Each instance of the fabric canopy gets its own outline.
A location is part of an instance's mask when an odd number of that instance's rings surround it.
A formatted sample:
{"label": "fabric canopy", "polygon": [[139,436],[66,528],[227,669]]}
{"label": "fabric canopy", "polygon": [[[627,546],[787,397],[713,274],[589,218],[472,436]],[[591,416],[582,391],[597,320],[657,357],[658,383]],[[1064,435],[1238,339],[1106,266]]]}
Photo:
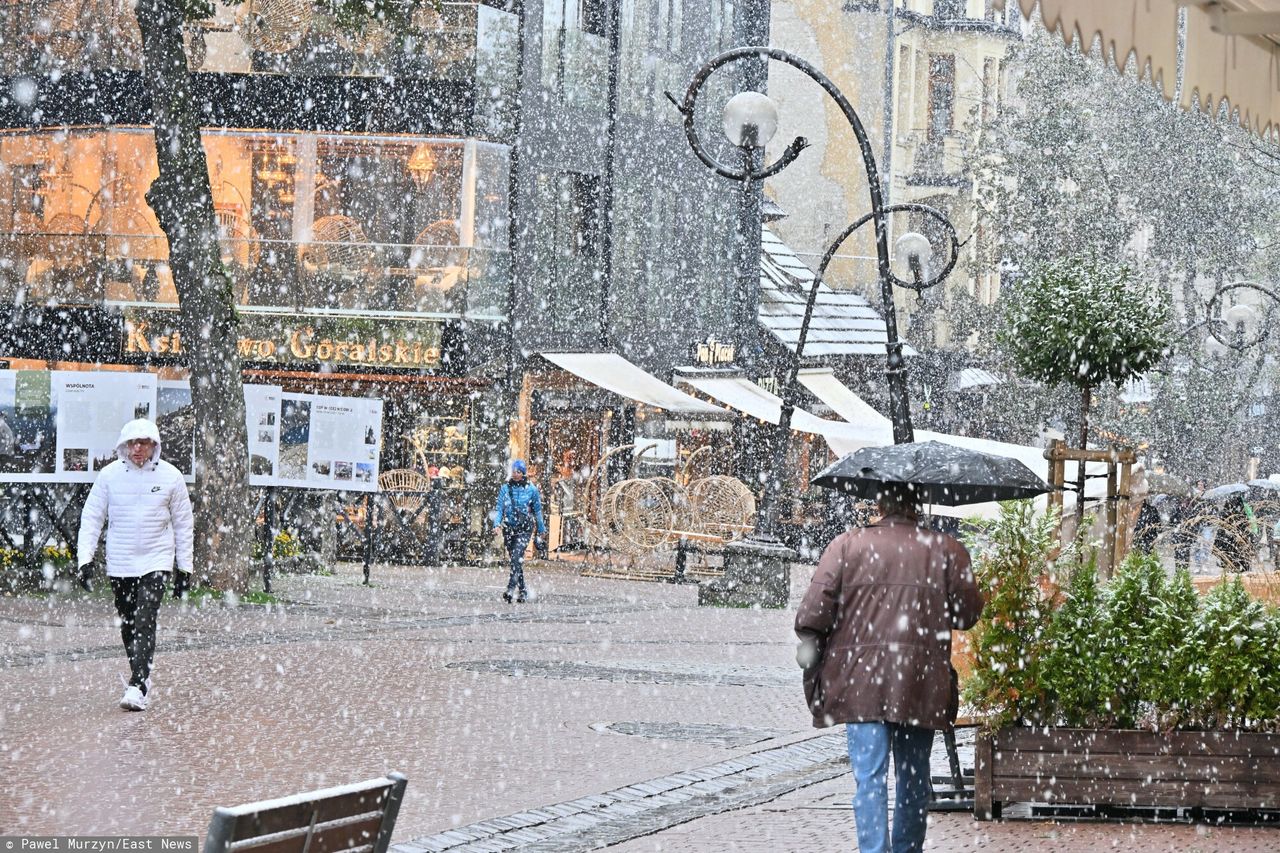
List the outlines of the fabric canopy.
{"label": "fabric canopy", "polygon": [[678,390],[641,369],[619,355],[611,353],[541,353],[543,358],[593,384],[620,396],[670,412],[694,415],[724,416],[728,414],[725,410]]}
{"label": "fabric canopy", "polygon": [[1037,4],[1046,27],[1070,43],[1078,33],[1083,49],[1090,49],[1096,37],[1122,67],[1134,56],[1140,69],[1149,67],[1150,76],[1161,88],[1165,97],[1172,100],[1178,91],[1177,68],[1179,7],[1186,7],[1184,66],[1180,98],[1183,106],[1199,105],[1216,113],[1220,102],[1225,98],[1241,123],[1258,133],[1268,133],[1280,122],[1280,45],[1280,0],[1037,0],[1017,0],[1022,12],[1030,19]]}
{"label": "fabric canopy", "polygon": [[[800,381],[842,418],[850,422],[851,429],[827,428],[823,433],[832,452],[839,458],[865,447],[892,444],[893,440],[891,422],[840,381],[830,369],[813,369],[799,372]],[[933,440],[958,447],[1016,459],[1046,481],[1049,474],[1049,466],[1041,448],[967,436],[961,436],[916,429],[913,436],[917,442]],[[959,507],[934,507],[934,513],[964,517],[995,517],[1000,505],[990,502]],[[1092,475],[1105,474],[1105,464],[1097,463],[1088,466],[1087,472],[1091,477],[1086,483],[1086,497],[1093,498],[1106,496],[1106,480]],[[1069,484],[1075,481],[1075,464],[1066,463],[1066,480]],[[1074,506],[1074,492],[1065,493],[1066,506]],[[1037,505],[1042,509],[1047,499],[1037,498]]]}
{"label": "fabric canopy", "polygon": [[[732,408],[765,422],[776,425],[781,418],[781,399],[742,376],[681,376],[680,381]],[[797,408],[792,413],[791,426],[793,430],[824,436],[830,446],[833,438],[844,446],[864,447],[892,443],[891,431],[886,442],[883,430],[877,425],[831,421],[820,418],[803,409]]]}
{"label": "fabric canopy", "polygon": [[839,417],[852,424],[879,428],[886,431],[891,440],[892,433],[890,420],[876,410],[841,382],[830,368],[815,368],[798,371],[798,379],[812,394],[829,407]]}

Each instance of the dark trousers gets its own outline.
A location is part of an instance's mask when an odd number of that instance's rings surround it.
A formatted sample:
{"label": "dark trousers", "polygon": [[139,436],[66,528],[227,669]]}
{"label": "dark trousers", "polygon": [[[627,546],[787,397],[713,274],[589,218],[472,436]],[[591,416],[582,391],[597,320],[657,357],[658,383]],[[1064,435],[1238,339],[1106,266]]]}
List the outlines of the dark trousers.
{"label": "dark trousers", "polygon": [[520,596],[525,596],[527,592],[523,569],[524,554],[532,534],[532,530],[526,529],[522,530],[504,529],[504,542],[510,558],[510,574],[507,586],[508,591],[518,589]]}
{"label": "dark trousers", "polygon": [[130,684],[144,690],[151,669],[155,646],[158,610],[166,590],[169,573],[156,571],[139,577],[111,577],[110,581],[114,595],[116,609],[121,621],[121,636],[131,668]]}

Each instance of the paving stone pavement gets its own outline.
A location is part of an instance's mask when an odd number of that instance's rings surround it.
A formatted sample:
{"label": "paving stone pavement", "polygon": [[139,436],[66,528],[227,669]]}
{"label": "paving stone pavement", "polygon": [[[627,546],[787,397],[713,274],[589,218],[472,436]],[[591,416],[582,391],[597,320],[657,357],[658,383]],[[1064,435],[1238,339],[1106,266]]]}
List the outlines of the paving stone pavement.
{"label": "paving stone pavement", "polygon": [[[281,606],[195,609],[168,602],[162,607],[153,706],[143,715],[119,711],[117,674],[125,668],[110,600],[105,594],[0,599],[0,833],[203,834],[213,808],[402,771],[410,780],[393,841],[407,852],[429,850],[420,840],[447,837],[454,849],[571,850],[602,846],[622,851],[852,849],[851,780],[842,764],[839,736],[810,728],[793,663],[792,612],[697,608],[694,587],[581,577],[534,567],[529,574],[540,600],[518,608],[498,600],[505,577],[490,569],[374,567],[373,586],[360,584],[359,566],[339,565],[332,577],[283,576],[276,581]],[[1280,829],[1013,820],[977,825],[968,815],[944,814],[932,817],[929,850],[1087,849],[1122,846],[1138,850],[1280,850]],[[809,579],[802,569],[792,577],[797,594]],[[577,803],[577,811],[557,815],[554,807]],[[494,837],[467,835],[481,825]]]}

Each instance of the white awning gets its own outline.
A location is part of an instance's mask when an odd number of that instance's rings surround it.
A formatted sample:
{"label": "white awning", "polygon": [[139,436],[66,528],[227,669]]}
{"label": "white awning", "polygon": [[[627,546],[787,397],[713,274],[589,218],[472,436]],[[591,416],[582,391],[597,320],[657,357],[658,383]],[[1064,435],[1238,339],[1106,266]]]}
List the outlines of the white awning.
{"label": "white awning", "polygon": [[851,424],[876,428],[884,430],[892,441],[891,421],[867,403],[838,379],[831,368],[801,369],[798,374],[799,381],[815,396],[829,407],[835,414]]}
{"label": "white awning", "polygon": [[[749,379],[739,376],[681,376],[678,380],[733,408],[764,422],[776,425],[781,417],[781,399],[757,385]],[[803,409],[797,408],[792,413],[791,426],[793,430],[824,436],[834,451],[833,437],[844,447],[855,448],[892,443],[891,431],[886,441],[882,427],[871,424],[856,424],[826,420]]]}
{"label": "white awning", "polygon": [[615,353],[541,353],[543,358],[595,385],[623,397],[674,413],[722,417],[728,414],[725,410],[683,392],[660,380]]}

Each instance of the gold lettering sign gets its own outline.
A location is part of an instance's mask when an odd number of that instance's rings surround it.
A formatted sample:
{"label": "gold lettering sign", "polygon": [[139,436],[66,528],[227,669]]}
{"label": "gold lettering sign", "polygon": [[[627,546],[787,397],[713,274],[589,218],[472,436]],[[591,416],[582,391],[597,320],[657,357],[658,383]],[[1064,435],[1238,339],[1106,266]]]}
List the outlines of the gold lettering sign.
{"label": "gold lettering sign", "polygon": [[703,342],[697,343],[694,348],[694,358],[696,363],[707,365],[729,364],[733,362],[735,357],[735,347],[733,343],[724,343],[716,340],[715,336],[710,336]]}
{"label": "gold lettering sign", "polygon": [[[301,362],[370,367],[423,368],[438,365],[441,359],[439,326],[429,326],[399,334],[397,328],[376,328],[370,334],[368,322],[359,323],[360,332],[343,333],[337,323],[317,328],[321,323],[298,326],[265,322],[261,318],[242,315],[241,334],[237,342],[237,352],[245,361],[288,363]],[[130,317],[125,319],[123,334],[123,353],[136,357],[155,355],[180,356],[185,354],[179,332],[162,326],[160,331],[148,320]]]}

